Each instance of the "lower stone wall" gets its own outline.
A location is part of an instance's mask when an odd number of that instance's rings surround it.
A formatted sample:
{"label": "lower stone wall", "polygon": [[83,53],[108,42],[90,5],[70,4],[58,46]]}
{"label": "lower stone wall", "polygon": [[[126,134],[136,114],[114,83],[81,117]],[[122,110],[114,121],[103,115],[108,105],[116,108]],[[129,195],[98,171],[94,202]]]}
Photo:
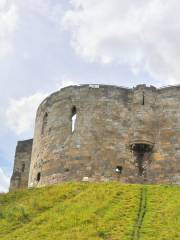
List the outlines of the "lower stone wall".
{"label": "lower stone wall", "polygon": [[18,189],[27,188],[28,186],[29,171],[31,159],[31,155],[32,149],[33,139],[29,139],[31,140],[21,141],[20,140],[17,144],[15,156],[15,159],[13,172],[10,183],[10,191]]}

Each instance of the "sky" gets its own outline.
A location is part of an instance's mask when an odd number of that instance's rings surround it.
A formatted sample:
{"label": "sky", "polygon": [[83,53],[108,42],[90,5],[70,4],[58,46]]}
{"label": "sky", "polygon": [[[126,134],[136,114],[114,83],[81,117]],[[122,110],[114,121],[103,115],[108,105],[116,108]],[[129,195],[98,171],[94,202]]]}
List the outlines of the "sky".
{"label": "sky", "polygon": [[180,83],[180,16],[179,12],[180,6],[179,0],[83,0],[0,0],[0,99],[1,103],[0,108],[0,192],[7,191],[13,168],[15,149],[18,140],[25,140],[33,137],[34,122],[37,107],[44,98],[51,93],[68,85],[87,84],[107,84],[130,87],[140,84],[153,85],[157,87],[169,85],[176,85]]}

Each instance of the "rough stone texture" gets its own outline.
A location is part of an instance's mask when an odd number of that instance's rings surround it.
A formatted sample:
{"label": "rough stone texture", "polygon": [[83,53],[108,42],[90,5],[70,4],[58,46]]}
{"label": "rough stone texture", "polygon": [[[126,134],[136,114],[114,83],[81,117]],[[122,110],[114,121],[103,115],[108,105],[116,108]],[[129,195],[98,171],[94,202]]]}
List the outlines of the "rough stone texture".
{"label": "rough stone texture", "polygon": [[31,138],[30,140],[20,141],[18,143],[16,149],[15,160],[14,165],[13,174],[11,178],[10,186],[10,190],[15,190],[21,188],[26,188],[28,187],[28,183],[29,171],[31,159],[32,147],[33,141]]}
{"label": "rough stone texture", "polygon": [[[180,86],[175,86],[158,89],[152,86],[139,85],[132,89],[120,87],[103,85],[83,85],[79,86],[71,86],[63,89],[53,94],[44,100],[39,107],[37,112],[28,187],[32,187],[41,186],[60,182],[77,180],[78,181],[104,181],[117,180],[130,183],[157,183],[180,184]],[[76,107],[77,115],[74,133],[71,131],[72,119],[71,121],[73,107]]]}

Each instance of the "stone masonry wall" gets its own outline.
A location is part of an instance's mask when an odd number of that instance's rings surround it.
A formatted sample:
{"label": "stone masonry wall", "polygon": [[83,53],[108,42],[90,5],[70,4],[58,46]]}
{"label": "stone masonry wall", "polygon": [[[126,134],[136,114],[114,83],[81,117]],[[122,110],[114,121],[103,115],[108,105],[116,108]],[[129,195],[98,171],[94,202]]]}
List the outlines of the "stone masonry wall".
{"label": "stone masonry wall", "polygon": [[31,138],[30,140],[20,141],[18,143],[16,148],[15,159],[14,165],[13,174],[11,178],[10,186],[10,190],[15,190],[21,188],[27,188],[28,186],[28,182],[30,163],[31,159],[32,145],[33,141]]}
{"label": "stone masonry wall", "polygon": [[[139,85],[132,89],[128,89],[120,87],[103,85],[83,85],[81,86],[73,86],[65,88],[53,94],[49,97],[45,99],[39,107],[37,112],[29,180],[29,187],[41,186],[66,181],[71,181],[75,180],[80,181],[102,181],[117,180],[130,183],[169,183],[180,184],[180,108],[179,104],[180,96],[180,87],[169,87],[161,89],[157,89],[152,86]],[[74,133],[71,130],[73,109],[76,109],[76,120]]]}
{"label": "stone masonry wall", "polygon": [[[158,89],[152,86],[139,85],[131,89],[120,87],[105,85],[82,85],[67,87],[51,95],[42,102],[37,111],[32,152],[32,157],[31,154],[32,140],[18,143],[13,174],[10,189],[28,187],[42,186],[67,181],[105,181],[116,180],[129,183],[153,183],[180,184],[180,86],[173,86]],[[21,170],[24,162],[26,166],[24,172]]]}

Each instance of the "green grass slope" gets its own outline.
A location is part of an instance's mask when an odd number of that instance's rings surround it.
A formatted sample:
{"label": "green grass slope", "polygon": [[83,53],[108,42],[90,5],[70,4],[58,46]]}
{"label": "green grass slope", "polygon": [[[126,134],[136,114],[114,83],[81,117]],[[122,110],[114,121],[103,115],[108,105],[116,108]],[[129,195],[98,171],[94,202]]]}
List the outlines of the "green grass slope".
{"label": "green grass slope", "polygon": [[156,240],[180,240],[180,188],[176,186],[163,186],[127,185],[114,182],[110,183],[67,183],[43,188],[18,191],[0,195],[0,240],[92,240],[99,240],[103,239],[112,240]]}

